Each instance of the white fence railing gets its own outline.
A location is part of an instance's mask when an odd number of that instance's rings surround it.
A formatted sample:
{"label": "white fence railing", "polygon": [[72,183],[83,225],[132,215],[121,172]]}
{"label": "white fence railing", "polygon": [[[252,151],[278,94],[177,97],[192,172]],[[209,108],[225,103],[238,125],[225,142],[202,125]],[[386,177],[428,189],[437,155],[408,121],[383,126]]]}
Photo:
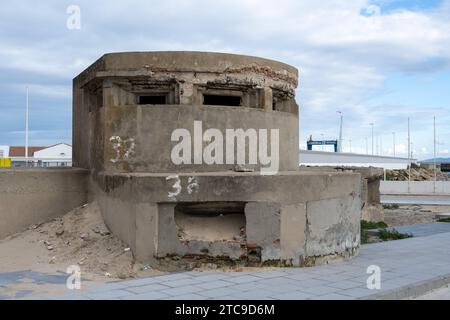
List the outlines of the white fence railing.
{"label": "white fence railing", "polygon": [[31,157],[27,159],[24,157],[11,157],[12,167],[59,167],[72,166],[72,158],[33,158]]}

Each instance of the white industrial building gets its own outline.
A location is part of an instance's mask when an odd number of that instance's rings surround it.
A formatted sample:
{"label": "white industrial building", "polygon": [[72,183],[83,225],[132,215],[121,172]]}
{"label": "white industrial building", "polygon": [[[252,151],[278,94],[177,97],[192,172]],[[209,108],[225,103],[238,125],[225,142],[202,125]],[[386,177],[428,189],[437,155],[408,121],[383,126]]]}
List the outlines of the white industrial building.
{"label": "white industrial building", "polygon": [[64,143],[60,143],[35,152],[34,153],[34,158],[38,159],[57,160],[67,160],[72,159],[72,146],[69,145]]}
{"label": "white industrial building", "polygon": [[[0,157],[7,158],[11,158],[13,168],[14,167],[21,167],[25,166],[32,167],[43,167],[66,166],[72,166],[72,146],[65,143],[59,143],[54,145],[46,147],[40,147],[32,146],[28,147],[28,153],[24,152],[26,151],[24,146],[0,146]],[[27,153],[29,157],[25,157]]]}
{"label": "white industrial building", "polygon": [[316,151],[300,150],[300,165],[311,166],[346,166],[369,167],[377,167],[387,169],[405,169],[412,163],[416,163],[417,159],[412,159],[396,157],[383,156],[348,153]]}

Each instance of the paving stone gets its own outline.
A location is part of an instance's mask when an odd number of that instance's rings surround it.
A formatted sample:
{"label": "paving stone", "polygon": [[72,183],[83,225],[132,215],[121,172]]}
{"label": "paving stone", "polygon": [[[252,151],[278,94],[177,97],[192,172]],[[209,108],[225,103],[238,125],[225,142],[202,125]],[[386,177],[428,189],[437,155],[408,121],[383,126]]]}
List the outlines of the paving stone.
{"label": "paving stone", "polygon": [[245,275],[243,276],[233,277],[226,280],[228,281],[236,283],[241,283],[252,282],[261,280],[262,279],[251,275]]}
{"label": "paving stone", "polygon": [[205,298],[205,297],[194,293],[190,293],[188,294],[176,296],[172,296],[166,299],[169,300],[204,300]]}
{"label": "paving stone", "polygon": [[301,290],[302,292],[309,293],[315,295],[322,295],[336,292],[340,290],[340,289],[335,288],[327,286],[314,286],[316,287],[302,288]]}
{"label": "paving stone", "polygon": [[120,290],[112,290],[104,292],[87,292],[83,294],[85,296],[91,299],[97,300],[116,299],[130,295],[130,292],[124,290],[118,289]]}
{"label": "paving stone", "polygon": [[346,280],[344,281],[333,282],[326,285],[328,285],[328,286],[340,289],[347,289],[360,287],[364,284],[360,284],[362,283]]}
{"label": "paving stone", "polygon": [[228,274],[224,273],[220,274],[203,274],[197,275],[194,277],[193,278],[203,282],[208,281],[212,281],[224,279],[229,278]]}
{"label": "paving stone", "polygon": [[304,273],[300,273],[302,274],[293,274],[286,276],[287,279],[294,280],[307,280],[311,279],[318,276],[316,276],[316,275]]}
{"label": "paving stone", "polygon": [[161,284],[150,284],[150,285],[134,287],[128,287],[124,289],[132,293],[138,294],[147,292],[158,291],[166,290],[172,288]]}
{"label": "paving stone", "polygon": [[229,282],[220,280],[216,280],[216,281],[207,282],[203,282],[195,285],[198,287],[204,289],[211,289],[225,287],[231,286],[236,284]]}
{"label": "paving stone", "polygon": [[154,300],[165,299],[170,298],[170,296],[161,292],[145,292],[147,293],[135,294],[126,296],[119,298],[122,300]]}
{"label": "paving stone", "polygon": [[230,287],[226,287],[222,288],[209,290],[205,290],[197,293],[200,295],[209,298],[214,298],[216,299],[222,296],[232,295],[235,294],[239,293],[239,291],[234,289]]}
{"label": "paving stone", "polygon": [[260,284],[257,282],[248,282],[250,283],[246,283],[235,285],[234,285],[231,287],[239,291],[246,291],[255,290],[255,291],[259,290],[264,287],[264,286]]}
{"label": "paving stone", "polygon": [[350,288],[352,289],[347,289],[339,291],[338,293],[340,294],[349,296],[353,298],[358,298],[368,296],[377,293],[377,290],[370,290],[367,288]]}
{"label": "paving stone", "polygon": [[301,290],[305,288],[311,288],[309,287],[319,286],[327,284],[327,281],[325,280],[311,279],[306,279],[308,280],[303,280],[293,281],[292,284],[297,285],[299,288]]}
{"label": "paving stone", "polygon": [[271,278],[281,277],[289,275],[288,273],[279,271],[272,271],[268,272],[258,272],[253,274],[253,276],[266,279]]}
{"label": "paving stone", "polygon": [[298,285],[298,282],[292,279],[282,277],[278,278],[264,279],[256,282],[264,286],[273,286],[292,285]]}
{"label": "paving stone", "polygon": [[88,289],[89,292],[102,292],[117,289],[123,289],[128,287],[128,285],[127,285],[122,282],[113,282],[109,283],[93,287]]}
{"label": "paving stone", "polygon": [[192,276],[188,273],[190,272],[183,272],[185,273],[165,274],[167,275],[156,276],[152,277],[158,282],[167,281],[171,281],[185,279],[192,278]]}
{"label": "paving stone", "polygon": [[271,295],[271,298],[279,300],[304,300],[313,298],[316,295],[313,295],[306,293],[298,291],[294,291],[296,292],[283,293]]}
{"label": "paving stone", "polygon": [[120,282],[120,283],[125,285],[129,287],[134,286],[141,286],[162,282],[162,280],[159,280],[159,277],[149,277],[145,278],[141,278],[139,279],[128,280]]}
{"label": "paving stone", "polygon": [[238,297],[245,300],[253,300],[270,299],[269,292],[259,291],[248,291],[244,292],[240,292],[233,294],[234,297]]}
{"label": "paving stone", "polygon": [[159,291],[170,296],[172,296],[188,294],[200,291],[198,287],[192,286],[185,286],[181,287],[177,287],[168,289],[166,289]]}
{"label": "paving stone", "polygon": [[284,285],[274,286],[275,285],[269,286],[263,286],[262,285],[261,290],[274,293],[281,293],[292,292],[296,291],[300,289],[299,286],[294,285],[290,284],[282,284]]}
{"label": "paving stone", "polygon": [[320,295],[322,296],[313,297],[312,300],[348,300],[352,299],[352,297],[336,293],[328,293],[330,294]]}
{"label": "paving stone", "polygon": [[187,279],[182,279],[171,281],[167,281],[163,282],[164,285],[172,287],[176,287],[189,285],[193,285],[201,283],[198,279],[195,279],[189,278]]}

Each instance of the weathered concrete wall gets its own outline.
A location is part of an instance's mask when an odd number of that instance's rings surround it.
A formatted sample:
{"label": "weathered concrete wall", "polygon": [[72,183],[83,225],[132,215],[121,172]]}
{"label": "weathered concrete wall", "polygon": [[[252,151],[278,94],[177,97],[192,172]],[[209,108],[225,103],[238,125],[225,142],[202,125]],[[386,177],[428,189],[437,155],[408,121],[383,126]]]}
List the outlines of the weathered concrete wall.
{"label": "weathered concrete wall", "polygon": [[[298,156],[291,146],[298,145],[298,119],[296,115],[283,112],[274,112],[268,113],[257,109],[225,107],[216,106],[212,107],[184,105],[142,106],[131,105],[122,107],[107,108],[104,148],[105,161],[102,167],[109,172],[190,172],[231,170],[235,166],[225,164],[221,165],[187,164],[176,165],[170,160],[172,148],[178,143],[171,141],[171,135],[174,130],[180,128],[186,129],[190,132],[194,133],[194,121],[203,121],[203,132],[210,128],[217,129],[224,133],[226,129],[238,128],[245,129],[267,129],[269,133],[271,129],[279,129],[279,171],[296,170],[298,166]],[[111,141],[111,137],[121,137],[122,141],[132,138],[132,143],[122,143],[123,151],[118,153],[115,148],[115,141]],[[246,151],[248,160],[248,141],[246,141]],[[258,170],[261,166],[255,165],[253,169]],[[203,141],[203,148],[209,143]]]}
{"label": "weathered concrete wall", "polygon": [[[100,174],[97,178],[100,184],[93,182],[108,227],[133,249],[134,254],[139,260],[151,262],[158,258],[173,255],[183,256],[191,254],[204,255],[206,251],[210,256],[227,256],[233,259],[238,259],[252,248],[259,248],[261,252],[261,263],[280,260],[289,265],[311,265],[324,263],[330,259],[350,257],[358,251],[360,238],[361,190],[360,175],[355,173],[327,173],[283,172],[275,176],[263,176],[257,173],[243,173],[219,172],[171,175],[143,173],[125,174]],[[175,216],[176,203],[216,203],[219,202],[245,202],[246,241],[181,241],[177,235],[179,230]],[[178,181],[182,188],[177,195],[173,196],[173,184]],[[187,187],[194,179],[198,187],[194,190]]]}
{"label": "weathered concrete wall", "polygon": [[375,222],[384,221],[384,209],[380,202],[380,183],[383,173],[383,169],[374,167],[341,166],[301,166],[300,170],[304,172],[319,172],[324,170],[328,170],[338,172],[358,172],[361,176],[361,200],[362,202],[361,219],[368,221],[373,221]]}
{"label": "weathered concrete wall", "polygon": [[64,214],[78,206],[85,204],[87,201],[87,171],[82,169],[64,168],[52,169],[0,169],[0,239],[20,231],[34,224],[39,223]]}
{"label": "weathered concrete wall", "polygon": [[[230,54],[195,52],[136,52],[106,54],[73,80],[73,129],[74,165],[99,172],[103,170],[118,172],[222,171],[232,169],[233,165],[173,165],[170,160],[170,150],[176,143],[171,142],[171,134],[174,129],[184,128],[192,131],[194,121],[203,121],[205,130],[209,128],[223,129],[280,129],[280,170],[295,170],[298,164],[298,152],[292,146],[298,146],[298,107],[294,99],[298,76],[297,69],[283,63],[261,58]],[[239,96],[242,103],[238,106],[212,106],[204,103],[204,93],[228,96]],[[167,98],[166,103],[137,105],[141,94],[163,94]]]}

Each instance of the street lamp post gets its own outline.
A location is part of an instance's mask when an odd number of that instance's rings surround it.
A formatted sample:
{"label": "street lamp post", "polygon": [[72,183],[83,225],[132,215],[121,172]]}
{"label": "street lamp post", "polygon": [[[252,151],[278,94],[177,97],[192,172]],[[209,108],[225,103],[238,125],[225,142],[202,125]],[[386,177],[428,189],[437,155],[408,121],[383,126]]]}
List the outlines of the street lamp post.
{"label": "street lamp post", "polygon": [[434,135],[433,157],[433,163],[434,175],[434,179],[433,188],[435,194],[436,192],[436,184],[437,176],[436,169],[437,171],[436,164],[436,126],[436,118],[434,115],[433,119]]}
{"label": "street lamp post", "polygon": [[25,125],[25,162],[27,167],[28,167],[28,163],[29,151],[28,153],[29,145],[28,147],[29,143],[29,89],[27,85],[26,90],[26,106]]}
{"label": "street lamp post", "polygon": [[392,132],[393,138],[393,154],[395,158],[396,156],[396,145],[395,136],[395,132]]}
{"label": "street lamp post", "polygon": [[369,125],[371,126],[372,136],[371,143],[372,155],[374,155],[374,123],[370,123]]}
{"label": "street lamp post", "polygon": [[379,141],[380,145],[380,150],[379,154],[381,157],[383,153],[382,142],[382,136],[380,136],[379,139],[380,143]]}
{"label": "street lamp post", "polygon": [[339,136],[338,151],[341,152],[342,152],[342,138],[343,122],[343,112],[341,111],[337,111],[338,114],[340,114],[340,123]]}
{"label": "street lamp post", "polygon": [[410,135],[410,119],[408,116],[408,157],[409,161],[408,176],[408,193],[410,193],[411,172],[411,166],[412,160],[411,162],[412,155],[412,151],[411,153],[412,147],[411,147],[412,145]]}

